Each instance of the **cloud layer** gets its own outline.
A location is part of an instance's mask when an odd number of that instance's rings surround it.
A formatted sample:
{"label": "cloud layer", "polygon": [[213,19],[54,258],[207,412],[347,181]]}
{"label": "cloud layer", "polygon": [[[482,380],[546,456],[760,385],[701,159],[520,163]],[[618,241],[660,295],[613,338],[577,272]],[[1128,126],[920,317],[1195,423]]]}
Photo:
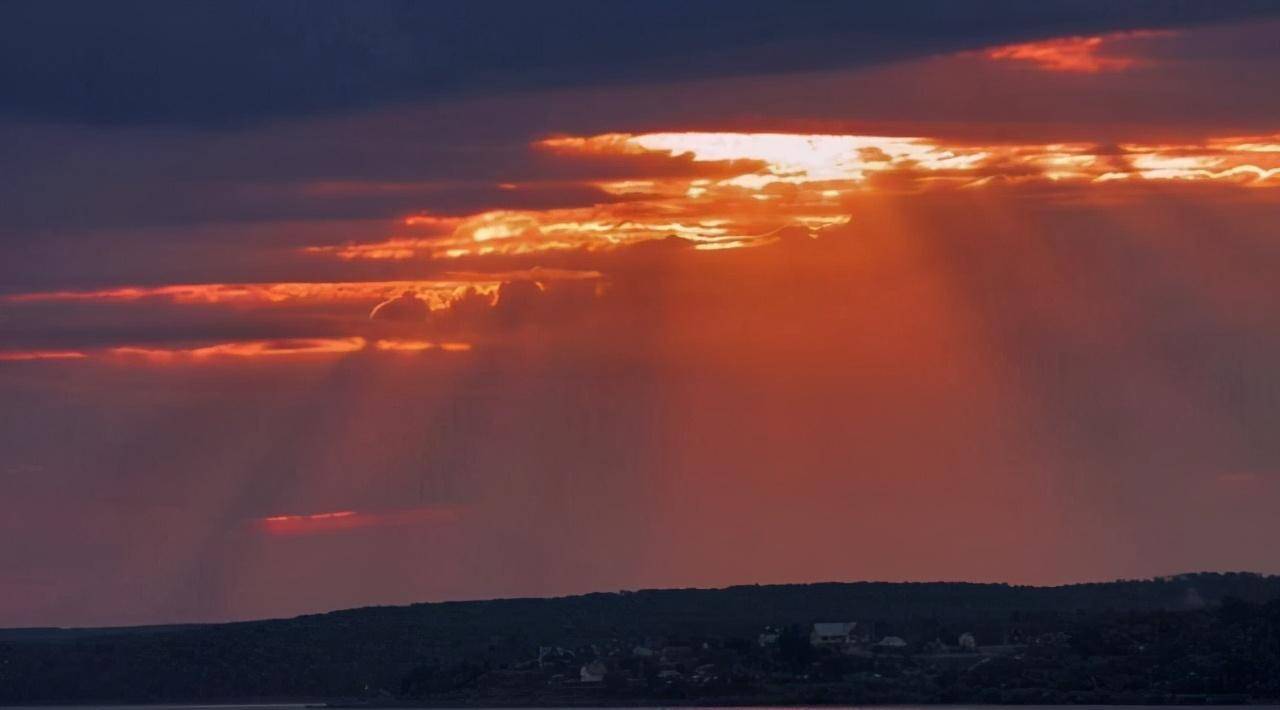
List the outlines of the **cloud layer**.
{"label": "cloud layer", "polygon": [[416,99],[436,100],[473,93],[631,82],[653,82],[854,66],[1012,42],[1022,38],[1217,21],[1275,14],[1280,8],[1266,0],[1090,2],[1039,2],[993,1],[964,5],[935,0],[880,5],[813,2],[712,1],[646,6],[565,0],[536,6],[499,0],[450,6],[390,0],[352,4],[334,1],[273,3],[269,8],[253,2],[199,2],[182,5],[138,0],[106,6],[89,2],[7,2],[0,18],[0,89],[9,115],[97,123],[245,124],[276,117],[365,108]]}

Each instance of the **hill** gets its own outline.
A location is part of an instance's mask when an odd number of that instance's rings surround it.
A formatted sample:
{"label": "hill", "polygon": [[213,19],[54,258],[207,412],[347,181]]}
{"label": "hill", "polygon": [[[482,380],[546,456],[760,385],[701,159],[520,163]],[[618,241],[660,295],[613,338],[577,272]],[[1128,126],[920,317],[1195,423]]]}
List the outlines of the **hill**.
{"label": "hill", "polygon": [[[916,663],[935,670],[970,658],[946,646],[967,632],[999,658],[1024,658],[1028,648],[1042,646],[1087,655],[1080,641],[1134,626],[1158,628],[1150,644],[1134,643],[1133,654],[1167,641],[1165,630],[1191,643],[1189,634],[1224,634],[1223,599],[1236,614],[1234,623],[1262,624],[1265,628],[1242,643],[1280,644],[1280,627],[1267,631],[1268,613],[1280,606],[1280,576],[1202,573],[1157,579],[1045,587],[960,583],[838,583],[631,591],[556,598],[427,603],[396,607],[371,607],[286,619],[219,624],[97,629],[0,629],[0,704],[351,698],[503,704],[608,700],[606,696],[637,702],[702,697],[694,680],[697,668],[714,667],[701,686],[725,685],[722,699],[775,701],[777,686],[813,691],[812,677],[827,663],[837,662],[835,698],[857,678],[859,657],[900,670]],[[865,636],[834,657],[794,642],[819,621],[854,621]],[[588,685],[580,682],[579,667],[595,660],[611,677],[610,684]],[[766,627],[781,631],[781,647],[764,649],[757,640]],[[902,638],[905,647],[891,654],[875,642],[886,637]],[[888,699],[937,700],[898,693]]]}

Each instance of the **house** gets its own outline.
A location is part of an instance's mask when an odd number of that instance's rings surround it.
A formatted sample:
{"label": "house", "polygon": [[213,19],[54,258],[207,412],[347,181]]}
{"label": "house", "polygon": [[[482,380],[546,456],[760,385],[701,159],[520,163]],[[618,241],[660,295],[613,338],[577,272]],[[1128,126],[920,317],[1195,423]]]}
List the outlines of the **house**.
{"label": "house", "polygon": [[854,631],[857,626],[857,622],[821,622],[813,624],[810,636],[810,643],[815,646],[836,646],[849,644],[855,641]]}
{"label": "house", "polygon": [[877,646],[885,648],[892,648],[899,649],[904,648],[908,645],[906,641],[900,637],[894,636],[885,636],[877,644]]}
{"label": "house", "polygon": [[582,666],[580,670],[580,681],[583,683],[602,683],[608,670],[604,663],[597,660]]}
{"label": "house", "polygon": [[557,646],[540,646],[537,659],[537,664],[540,668],[545,664],[569,660],[573,658],[575,654],[571,651]]}

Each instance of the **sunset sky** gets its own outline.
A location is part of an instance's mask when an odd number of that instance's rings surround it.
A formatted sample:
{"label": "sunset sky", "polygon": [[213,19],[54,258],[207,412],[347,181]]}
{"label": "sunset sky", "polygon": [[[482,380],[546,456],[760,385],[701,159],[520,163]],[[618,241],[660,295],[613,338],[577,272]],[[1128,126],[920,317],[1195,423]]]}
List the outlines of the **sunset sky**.
{"label": "sunset sky", "polygon": [[362,605],[661,587],[837,580],[966,580],[1045,584],[1209,570],[1280,570],[1280,2],[1258,1],[533,2],[320,2],[16,2],[0,5],[0,626],[137,624],[289,615]]}

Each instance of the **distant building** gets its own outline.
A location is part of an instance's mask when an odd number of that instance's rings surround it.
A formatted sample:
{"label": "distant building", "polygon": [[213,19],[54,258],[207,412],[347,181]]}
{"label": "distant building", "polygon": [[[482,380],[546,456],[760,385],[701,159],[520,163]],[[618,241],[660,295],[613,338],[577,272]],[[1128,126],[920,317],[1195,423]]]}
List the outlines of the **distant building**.
{"label": "distant building", "polygon": [[661,660],[666,663],[673,663],[683,661],[694,657],[694,649],[690,646],[667,646],[662,649],[660,656]]}
{"label": "distant building", "polygon": [[904,648],[908,645],[906,641],[900,637],[894,636],[885,636],[875,645],[885,648]]}
{"label": "distant building", "polygon": [[780,637],[780,634],[777,630],[767,626],[764,631],[758,635],[758,645],[761,647],[766,647],[776,645]]}
{"label": "distant building", "polygon": [[810,636],[810,643],[815,646],[836,646],[852,643],[855,639],[854,633],[857,622],[820,622],[814,624]]}
{"label": "distant building", "polygon": [[608,669],[605,664],[599,661],[594,661],[581,667],[580,672],[580,681],[584,683],[599,683],[603,682]]}
{"label": "distant building", "polygon": [[572,651],[556,646],[540,646],[537,659],[537,665],[540,667],[547,663],[553,663],[574,658],[574,655]]}

